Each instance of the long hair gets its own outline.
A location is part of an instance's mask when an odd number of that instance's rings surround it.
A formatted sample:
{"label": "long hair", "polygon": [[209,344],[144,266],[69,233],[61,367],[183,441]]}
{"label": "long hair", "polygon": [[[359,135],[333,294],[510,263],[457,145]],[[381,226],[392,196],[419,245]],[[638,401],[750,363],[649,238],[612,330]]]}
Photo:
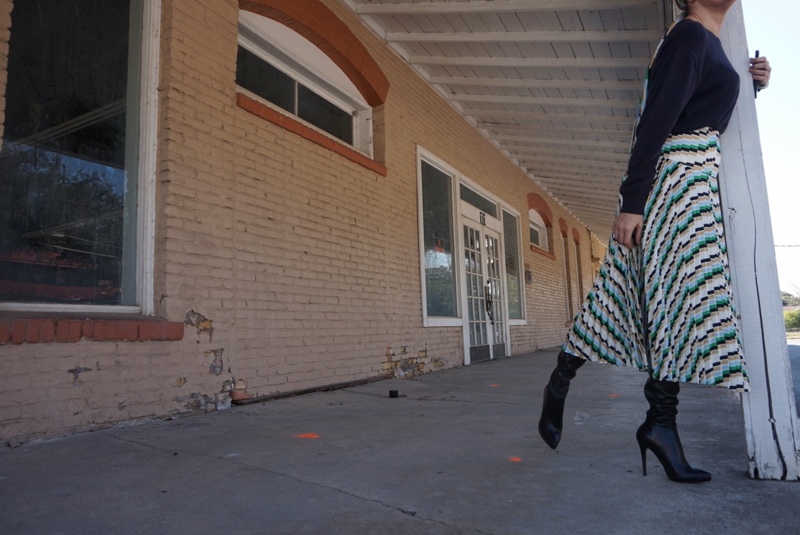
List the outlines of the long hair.
{"label": "long hair", "polygon": [[689,11],[688,4],[687,0],[675,0],[675,3],[680,10],[685,14],[683,15],[688,15]]}

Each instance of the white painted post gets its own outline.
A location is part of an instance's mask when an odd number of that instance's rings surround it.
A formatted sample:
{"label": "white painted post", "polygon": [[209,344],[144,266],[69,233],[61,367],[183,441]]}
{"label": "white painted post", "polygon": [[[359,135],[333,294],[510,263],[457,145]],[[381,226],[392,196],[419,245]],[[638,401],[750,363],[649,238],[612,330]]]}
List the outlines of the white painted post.
{"label": "white painted post", "polygon": [[798,424],[785,334],[761,148],[751,76],[748,71],[749,61],[742,7],[739,1],[731,8],[722,31],[721,39],[729,58],[741,77],[742,85],[738,103],[727,132],[722,137],[721,193],[735,300],[740,319],[744,350],[752,392],[742,395],[749,459],[749,476],[757,479],[800,480],[800,459],[798,455]]}

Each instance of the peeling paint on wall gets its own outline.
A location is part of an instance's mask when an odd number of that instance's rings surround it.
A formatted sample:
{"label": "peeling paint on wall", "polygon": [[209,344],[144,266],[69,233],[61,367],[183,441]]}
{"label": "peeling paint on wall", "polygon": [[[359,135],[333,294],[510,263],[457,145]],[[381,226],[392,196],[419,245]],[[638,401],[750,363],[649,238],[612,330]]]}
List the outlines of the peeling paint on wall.
{"label": "peeling paint on wall", "polygon": [[223,372],[224,367],[222,355],[224,350],[222,347],[217,349],[211,350],[204,352],[204,355],[209,356],[213,355],[215,357],[209,367],[210,373],[214,375],[220,376]]}
{"label": "peeling paint on wall", "polygon": [[425,371],[426,363],[419,361],[417,357],[408,357],[407,346],[402,346],[400,353],[395,354],[391,346],[387,346],[385,355],[386,359],[386,363],[384,367],[384,371],[398,378],[409,378]]}
{"label": "peeling paint on wall", "polygon": [[196,392],[183,396],[177,397],[173,400],[182,404],[187,409],[194,411],[214,412],[217,408],[215,400],[209,396]]}
{"label": "peeling paint on wall", "polygon": [[392,346],[387,346],[384,355],[386,360],[384,364],[384,373],[390,374],[402,379],[410,378],[423,373],[426,373],[444,368],[447,364],[446,360],[436,357],[429,357],[427,347],[419,351],[416,356],[410,356],[408,350],[408,346],[401,346],[400,352],[396,354]]}
{"label": "peeling paint on wall", "polygon": [[436,370],[443,369],[446,365],[446,361],[442,359],[435,357],[431,357],[430,362],[431,366]]}
{"label": "peeling paint on wall", "polygon": [[208,341],[211,341],[213,334],[213,322],[200,313],[195,311],[193,309],[186,313],[184,322],[186,325],[196,327],[198,337],[199,335],[208,334]]}

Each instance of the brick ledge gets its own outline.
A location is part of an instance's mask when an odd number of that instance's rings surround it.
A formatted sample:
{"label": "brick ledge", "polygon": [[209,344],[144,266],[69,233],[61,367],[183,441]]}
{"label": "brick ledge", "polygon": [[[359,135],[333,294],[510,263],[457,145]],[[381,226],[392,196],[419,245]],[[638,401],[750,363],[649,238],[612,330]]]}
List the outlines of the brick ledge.
{"label": "brick ledge", "polygon": [[0,345],[6,344],[76,342],[85,339],[95,341],[180,341],[184,335],[184,324],[180,322],[172,322],[159,318],[130,315],[108,316],[89,318],[74,314],[38,314],[2,313],[0,317]]}
{"label": "brick ledge", "polygon": [[298,135],[349,160],[366,168],[382,176],[387,176],[388,171],[386,167],[351,148],[307,126],[301,122],[279,112],[262,103],[257,101],[242,93],[236,93],[236,100],[237,106],[259,117]]}
{"label": "brick ledge", "polygon": [[554,254],[544,250],[532,245],[530,245],[530,249],[534,252],[535,252],[550,259],[555,260],[556,258]]}

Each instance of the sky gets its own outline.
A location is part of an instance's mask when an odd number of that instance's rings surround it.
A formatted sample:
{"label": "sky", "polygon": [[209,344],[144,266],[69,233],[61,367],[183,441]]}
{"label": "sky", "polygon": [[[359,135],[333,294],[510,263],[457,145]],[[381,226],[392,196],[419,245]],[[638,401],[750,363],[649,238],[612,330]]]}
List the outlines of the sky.
{"label": "sky", "polygon": [[798,150],[795,140],[800,124],[800,70],[797,56],[800,51],[800,28],[796,25],[800,18],[800,0],[742,0],[748,44],[751,58],[756,50],[768,58],[773,69],[769,88],[760,92],[756,104],[765,169],[774,240],[776,245],[794,245],[798,247],[775,247],[776,257],[781,290],[800,296],[800,179],[799,164],[792,160]]}

